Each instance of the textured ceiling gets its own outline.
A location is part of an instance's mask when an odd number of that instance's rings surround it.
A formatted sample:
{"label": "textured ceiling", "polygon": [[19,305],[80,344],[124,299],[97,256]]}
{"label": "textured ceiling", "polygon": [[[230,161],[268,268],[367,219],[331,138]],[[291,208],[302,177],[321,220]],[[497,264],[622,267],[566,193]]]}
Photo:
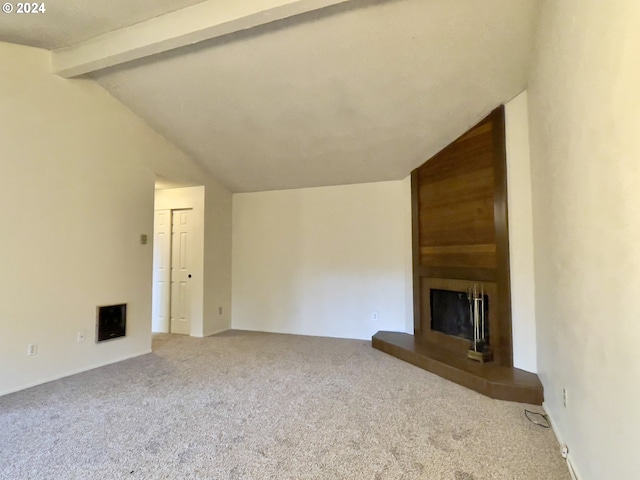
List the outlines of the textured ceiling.
{"label": "textured ceiling", "polygon": [[[46,11],[41,14],[0,14],[0,41],[4,41],[48,49],[53,49],[75,44],[116,29],[135,24],[141,21],[202,2],[202,0],[37,0],[38,4],[44,3]],[[18,3],[13,0],[9,3]]]}
{"label": "textured ceiling", "polygon": [[353,0],[348,3],[143,59],[94,73],[94,78],[147,122],[206,167],[233,191],[256,191],[401,179],[496,107],[524,90],[538,4],[537,0]]}

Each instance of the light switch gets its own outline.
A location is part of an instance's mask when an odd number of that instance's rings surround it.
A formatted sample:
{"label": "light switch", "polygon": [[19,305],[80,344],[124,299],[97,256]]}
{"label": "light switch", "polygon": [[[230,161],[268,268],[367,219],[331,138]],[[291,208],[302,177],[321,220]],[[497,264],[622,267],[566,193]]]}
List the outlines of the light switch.
{"label": "light switch", "polygon": [[145,234],[141,234],[140,237],[140,244],[145,245],[147,244],[147,235]]}

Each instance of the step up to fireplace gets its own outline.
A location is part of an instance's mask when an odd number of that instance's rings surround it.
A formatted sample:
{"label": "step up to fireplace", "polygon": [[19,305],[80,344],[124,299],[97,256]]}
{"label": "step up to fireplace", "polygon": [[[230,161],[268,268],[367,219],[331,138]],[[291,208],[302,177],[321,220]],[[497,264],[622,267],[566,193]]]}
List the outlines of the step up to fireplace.
{"label": "step up to fireplace", "polygon": [[495,399],[540,405],[543,401],[543,388],[536,374],[511,367],[502,366],[494,362],[482,364],[469,360],[463,352],[448,349],[439,345],[426,342],[406,333],[401,333],[380,331],[372,337],[372,346],[377,349],[458,384]]}

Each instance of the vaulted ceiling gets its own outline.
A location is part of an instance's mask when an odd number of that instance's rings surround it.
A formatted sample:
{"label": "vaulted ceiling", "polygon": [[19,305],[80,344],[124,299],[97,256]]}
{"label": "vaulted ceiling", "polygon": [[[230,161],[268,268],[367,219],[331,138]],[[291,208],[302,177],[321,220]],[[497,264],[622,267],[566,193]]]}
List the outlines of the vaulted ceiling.
{"label": "vaulted ceiling", "polygon": [[[120,52],[70,71],[88,74],[158,131],[207,168],[233,191],[244,192],[401,179],[496,107],[524,90],[537,13],[537,0],[341,0],[278,0],[291,10],[258,10],[275,5],[273,0],[247,0],[243,7],[257,7],[252,17],[245,12],[234,20],[207,24],[209,34],[198,37],[184,35],[182,44],[166,37],[135,49],[128,47],[142,38],[167,32],[185,18],[178,16],[207,7],[211,13],[231,0],[211,0],[190,8],[194,0],[117,0],[108,2],[49,0],[45,15],[0,15],[0,40],[74,53],[78,42],[84,50],[100,42],[126,46]],[[142,22],[156,16],[155,23]]]}

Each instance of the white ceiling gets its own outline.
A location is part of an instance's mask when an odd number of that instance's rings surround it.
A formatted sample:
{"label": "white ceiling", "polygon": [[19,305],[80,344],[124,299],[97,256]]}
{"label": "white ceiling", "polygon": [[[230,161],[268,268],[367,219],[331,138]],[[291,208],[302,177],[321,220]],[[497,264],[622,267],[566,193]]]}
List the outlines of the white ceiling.
{"label": "white ceiling", "polygon": [[[353,0],[343,4],[142,59],[93,73],[94,78],[153,127],[205,166],[234,192],[256,191],[401,179],[501,103],[506,102],[526,87],[526,72],[531,49],[538,2],[534,0]],[[85,13],[78,17],[78,31],[34,33],[46,48],[68,44],[70,38],[85,37],[93,22]],[[5,33],[0,19],[0,38],[35,45],[37,40],[22,32],[23,41]],[[72,17],[89,2],[59,2],[77,7],[65,14]],[[122,15],[117,14],[110,25],[123,24]],[[104,31],[104,17],[94,34]],[[114,10],[123,0],[108,3]],[[171,6],[193,3],[181,0]],[[168,0],[156,3],[167,8]]]}

